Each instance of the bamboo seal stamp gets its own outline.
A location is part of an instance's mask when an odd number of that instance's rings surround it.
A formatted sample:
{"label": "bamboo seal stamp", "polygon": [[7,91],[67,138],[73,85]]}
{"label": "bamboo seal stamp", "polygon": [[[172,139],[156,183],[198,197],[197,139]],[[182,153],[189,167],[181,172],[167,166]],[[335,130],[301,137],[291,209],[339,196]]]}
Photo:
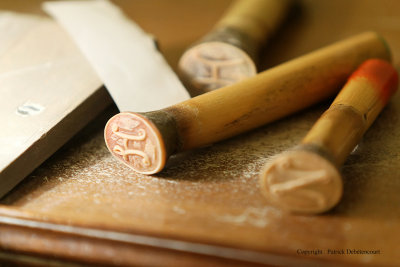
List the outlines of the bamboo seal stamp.
{"label": "bamboo seal stamp", "polygon": [[242,133],[278,119],[309,106],[336,93],[359,64],[371,57],[390,59],[390,53],[380,36],[375,33],[367,32],[331,45],[280,65],[240,82],[198,96],[163,109],[149,112],[139,113],[123,112],[114,116],[105,127],[105,139],[110,152],[123,163],[140,173],[151,174],[161,171],[169,156],[175,153],[208,145]]}
{"label": "bamboo seal stamp", "polygon": [[265,167],[260,178],[262,191],[267,197],[278,206],[288,211],[304,213],[319,213],[329,210],[339,202],[342,194],[342,181],[339,169],[367,130],[371,125],[398,87],[398,73],[391,64],[381,59],[369,59],[362,64],[351,76],[330,107],[319,119],[305,137],[299,146],[278,156]]}
{"label": "bamboo seal stamp", "polygon": [[178,66],[181,77],[187,88],[189,88],[192,95],[197,95],[223,87],[253,76],[257,74],[256,63],[260,49],[267,40],[278,27],[288,11],[291,0],[236,0],[231,4],[229,8],[216,24],[213,29],[185,52],[180,59]]}
{"label": "bamboo seal stamp", "polygon": [[116,158],[129,167],[140,173],[149,174],[157,172],[161,170],[165,163],[166,157],[166,152],[162,137],[159,131],[151,121],[137,113],[123,112],[109,120],[105,128],[105,141],[108,149]]}
{"label": "bamboo seal stamp", "polygon": [[268,166],[263,174],[266,177],[262,180],[262,188],[268,190],[268,197],[277,202],[279,202],[279,206],[284,209],[296,212],[311,213],[317,211],[324,211],[327,206],[332,207],[338,202],[342,195],[342,182],[340,174],[336,167],[328,160],[312,152],[305,150],[294,150],[285,153],[274,161],[270,166]]}
{"label": "bamboo seal stamp", "polygon": [[252,59],[242,50],[232,45],[222,42],[215,41],[200,44],[187,51],[180,61],[180,68],[185,70],[186,73],[192,73],[191,75],[187,75],[186,79],[190,79],[189,82],[193,86],[197,88],[201,88],[206,91],[211,91],[234,83],[256,74],[256,67]]}

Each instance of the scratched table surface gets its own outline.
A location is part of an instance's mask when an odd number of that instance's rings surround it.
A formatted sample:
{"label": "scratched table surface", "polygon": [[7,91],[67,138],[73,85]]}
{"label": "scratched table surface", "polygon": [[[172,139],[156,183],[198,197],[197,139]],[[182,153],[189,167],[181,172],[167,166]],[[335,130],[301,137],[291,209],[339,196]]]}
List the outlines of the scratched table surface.
{"label": "scratched table surface", "polygon": [[[17,261],[21,263],[57,265],[61,262],[73,264],[144,265],[212,266],[261,264],[272,265],[312,266],[331,265],[400,266],[400,96],[398,92],[381,114],[343,166],[344,195],[338,206],[329,212],[318,216],[304,216],[287,214],[269,205],[260,192],[257,175],[268,158],[298,143],[330,102],[325,102],[297,114],[217,144],[173,156],[165,171],[153,176],[146,176],[135,173],[112,158],[104,144],[102,130],[107,119],[118,111],[112,106],[89,125],[30,175],[17,187],[0,201],[0,258],[8,262]],[[261,69],[265,69],[333,42],[366,30],[377,30],[386,38],[392,49],[395,64],[400,62],[400,1],[364,1],[304,1],[296,3],[284,25],[263,50]],[[126,13],[146,30],[158,37],[161,48],[170,64],[175,68],[179,57],[185,48],[209,30],[230,1],[139,0],[135,1],[115,1]],[[39,1],[11,1],[1,1],[0,8],[27,13],[42,14]],[[361,250],[375,251],[376,254],[349,254],[347,250],[355,252]],[[336,250],[336,254],[329,253],[328,249]]]}

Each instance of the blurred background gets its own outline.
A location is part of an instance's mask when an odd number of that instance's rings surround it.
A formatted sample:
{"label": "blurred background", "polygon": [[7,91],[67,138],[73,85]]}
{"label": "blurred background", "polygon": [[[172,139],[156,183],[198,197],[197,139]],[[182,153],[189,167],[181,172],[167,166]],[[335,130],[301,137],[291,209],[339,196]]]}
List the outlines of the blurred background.
{"label": "blurred background", "polygon": [[[361,32],[371,30],[379,32],[386,38],[394,53],[394,62],[400,62],[400,56],[398,52],[400,48],[400,2],[396,0],[341,0],[329,1],[307,0],[296,0],[286,21],[265,47],[261,62],[262,69],[270,67],[333,42]],[[157,37],[162,50],[170,64],[175,69],[180,56],[186,48],[210,30],[228,6],[232,0],[145,0],[113,0],[114,3],[121,7],[128,16],[136,22],[145,30]],[[1,0],[0,9],[36,14],[45,15],[40,6],[42,0]]]}

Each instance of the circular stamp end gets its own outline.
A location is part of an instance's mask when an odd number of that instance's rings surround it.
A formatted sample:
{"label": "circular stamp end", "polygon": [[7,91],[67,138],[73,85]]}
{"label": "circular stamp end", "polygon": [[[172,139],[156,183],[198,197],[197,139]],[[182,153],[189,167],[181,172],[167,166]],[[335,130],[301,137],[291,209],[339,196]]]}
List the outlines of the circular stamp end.
{"label": "circular stamp end", "polygon": [[314,214],[323,212],[328,210],[338,203],[342,195],[343,188],[341,176],[338,170],[332,163],[321,156],[315,153],[307,151],[290,151],[282,154],[270,163],[266,167],[261,174],[261,188],[269,200],[283,209],[293,212]]}
{"label": "circular stamp end", "polygon": [[114,157],[138,173],[147,174],[153,174],[162,170],[165,165],[167,155],[163,139],[159,131],[151,121],[145,117],[139,114],[127,112],[123,112],[112,117],[107,123],[105,127],[104,134],[105,142],[107,147]]}
{"label": "circular stamp end", "polygon": [[211,91],[224,86],[230,85],[249,77],[256,75],[256,67],[252,59],[242,50],[232,45],[222,42],[206,42],[195,46],[185,52],[179,62],[179,68],[184,80],[193,88],[205,92]]}

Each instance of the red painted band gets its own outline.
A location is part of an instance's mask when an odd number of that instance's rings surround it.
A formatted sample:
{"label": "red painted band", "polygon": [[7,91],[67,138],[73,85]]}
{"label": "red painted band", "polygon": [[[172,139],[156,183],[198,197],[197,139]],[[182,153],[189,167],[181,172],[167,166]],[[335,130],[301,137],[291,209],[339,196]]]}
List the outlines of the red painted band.
{"label": "red painted band", "polygon": [[395,68],[391,64],[386,61],[379,59],[370,59],[362,63],[356,71],[350,76],[349,81],[361,77],[368,79],[373,84],[375,88],[379,93],[384,104],[386,104],[389,99],[396,91],[398,87],[398,74]]}

